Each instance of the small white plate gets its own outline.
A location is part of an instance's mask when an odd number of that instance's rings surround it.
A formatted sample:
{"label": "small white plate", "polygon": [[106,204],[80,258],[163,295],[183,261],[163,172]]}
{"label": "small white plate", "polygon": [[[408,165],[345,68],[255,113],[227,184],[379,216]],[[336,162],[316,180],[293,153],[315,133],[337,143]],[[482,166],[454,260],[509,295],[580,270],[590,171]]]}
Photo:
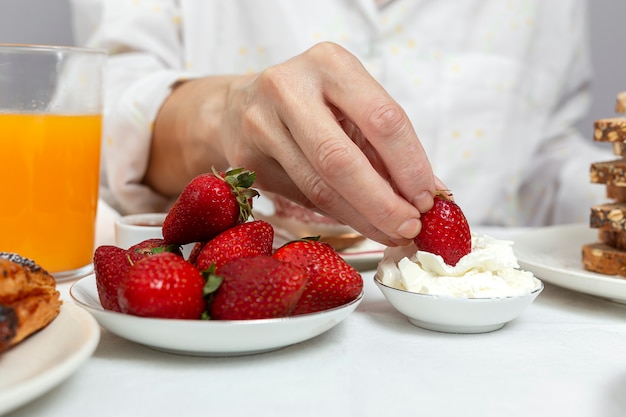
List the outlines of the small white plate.
{"label": "small white plate", "polygon": [[430,330],[448,333],[470,334],[491,332],[500,329],[507,323],[518,317],[536,298],[544,288],[543,283],[539,282],[539,287],[530,293],[520,296],[485,298],[459,298],[416,293],[402,290],[383,284],[376,273],[374,281],[390,304],[413,324],[418,327]]}
{"label": "small white plate", "polygon": [[[382,259],[386,246],[370,239],[365,240],[345,250],[338,252],[348,263],[356,269],[361,272],[375,269],[377,265]],[[255,218],[269,222],[274,228],[275,232],[274,247],[279,247],[291,240],[300,238],[304,236],[314,236],[322,234],[321,229],[310,231],[303,231],[298,237],[293,232],[294,226],[284,228],[285,225],[293,220],[281,218],[274,215],[269,215],[256,211]],[[334,227],[338,230],[343,230],[339,228],[348,228],[348,226],[329,226],[329,231]]]}
{"label": "small white plate", "polygon": [[43,394],[66,379],[85,361],[91,356],[98,344],[100,337],[100,327],[94,318],[82,309],[70,303],[62,304],[59,315],[45,328],[0,355],[0,414],[4,414],[21,406]]}
{"label": "small white plate", "polygon": [[592,229],[586,224],[570,224],[545,227],[515,236],[513,248],[521,267],[532,272],[538,277],[549,283],[565,288],[615,301],[621,303],[626,303],[626,279],[615,276],[600,274],[585,270],[582,265],[582,244],[598,241],[598,234],[597,229]]}
{"label": "small white plate", "polygon": [[351,265],[360,272],[376,269],[378,263],[382,260],[386,246],[367,238],[366,240],[352,247],[338,253]]}
{"label": "small white plate", "polygon": [[234,356],[260,353],[278,349],[313,338],[334,327],[354,311],[363,298],[363,293],[355,300],[341,307],[317,313],[277,319],[225,321],[182,320],[146,318],[104,310],[99,302],[94,275],[90,275],[73,284],[70,290],[71,297],[82,307],[92,314],[104,328],[126,339],[155,349],[171,353],[201,356]]}

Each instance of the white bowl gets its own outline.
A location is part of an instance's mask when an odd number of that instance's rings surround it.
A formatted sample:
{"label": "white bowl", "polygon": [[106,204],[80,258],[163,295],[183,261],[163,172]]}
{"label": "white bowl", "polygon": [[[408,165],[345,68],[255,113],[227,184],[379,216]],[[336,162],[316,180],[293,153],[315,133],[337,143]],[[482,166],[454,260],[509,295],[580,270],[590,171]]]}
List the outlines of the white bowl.
{"label": "white bowl", "polygon": [[102,327],[115,334],[126,339],[158,350],[176,354],[199,356],[235,356],[253,354],[271,351],[311,339],[333,328],[351,314],[363,300],[363,292],[354,300],[342,306],[320,312],[276,319],[242,320],[187,320],[146,318],[105,310],[100,304],[94,275],[92,274],[74,283],[70,289],[70,295],[77,304],[92,314]]}
{"label": "white bowl", "polygon": [[[162,225],[168,213],[141,213],[119,217],[115,222],[115,245],[123,249],[127,249],[136,244],[149,239],[163,239],[162,229]],[[193,248],[194,243],[181,246],[183,255],[187,260]]]}
{"label": "white bowl", "polygon": [[544,287],[542,281],[537,289],[525,295],[509,297],[487,298],[460,298],[423,294],[401,290],[383,284],[376,273],[374,281],[390,304],[399,312],[406,316],[412,324],[425,329],[449,333],[484,333],[497,330],[516,318],[531,304],[542,291]]}
{"label": "white bowl", "polygon": [[132,246],[145,240],[155,238],[163,238],[162,231],[162,225],[167,213],[143,213],[124,216],[115,220],[115,244],[123,249],[127,249]]}

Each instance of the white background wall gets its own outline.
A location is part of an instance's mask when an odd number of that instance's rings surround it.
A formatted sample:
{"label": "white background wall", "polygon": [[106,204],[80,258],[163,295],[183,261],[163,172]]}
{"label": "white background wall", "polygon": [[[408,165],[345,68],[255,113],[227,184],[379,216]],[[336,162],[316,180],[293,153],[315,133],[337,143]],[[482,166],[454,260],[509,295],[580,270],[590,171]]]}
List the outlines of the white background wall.
{"label": "white background wall", "polygon": [[[617,92],[626,91],[626,0],[589,0],[589,5],[592,48],[595,78],[592,92],[594,101],[589,114],[578,126],[586,137],[592,138],[593,123],[595,119],[615,116],[613,111]],[[24,43],[73,44],[69,0],[0,0],[0,43]],[[544,0],[548,1],[568,1],[566,0]]]}

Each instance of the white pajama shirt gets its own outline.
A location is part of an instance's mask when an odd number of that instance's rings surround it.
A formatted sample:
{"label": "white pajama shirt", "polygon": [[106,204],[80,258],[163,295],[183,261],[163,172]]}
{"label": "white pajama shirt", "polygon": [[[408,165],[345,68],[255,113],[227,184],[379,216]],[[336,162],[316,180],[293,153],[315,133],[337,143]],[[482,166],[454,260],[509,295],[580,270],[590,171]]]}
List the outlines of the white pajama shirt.
{"label": "white pajama shirt", "polygon": [[604,188],[589,182],[589,163],[612,158],[609,150],[594,146],[592,138],[582,138],[572,125],[588,110],[590,71],[585,1],[581,0],[548,1],[534,0],[162,0],[74,0],[77,35],[86,45],[109,50],[103,146],[103,196],[115,199],[115,206],[123,212],[163,211],[171,202],[140,183],[147,166],[153,121],[172,84],[179,79],[209,75],[254,73],[293,57],[321,41],[337,42],[355,55],[408,114],[437,175],[451,189],[472,225],[522,226],[587,220],[590,206],[604,200]]}

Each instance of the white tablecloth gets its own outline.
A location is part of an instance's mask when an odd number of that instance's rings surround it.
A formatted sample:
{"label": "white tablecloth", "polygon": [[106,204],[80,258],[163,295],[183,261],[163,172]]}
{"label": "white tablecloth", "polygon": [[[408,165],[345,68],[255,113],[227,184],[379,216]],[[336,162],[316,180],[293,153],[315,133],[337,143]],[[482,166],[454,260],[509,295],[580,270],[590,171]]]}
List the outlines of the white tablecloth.
{"label": "white tablecloth", "polygon": [[[522,316],[496,332],[476,335],[460,335],[432,332],[415,327],[389,305],[373,282],[373,271],[364,272],[365,298],[356,311],[336,327],[312,340],[276,351],[251,356],[210,358],[180,356],[159,352],[125,340],[103,330],[100,343],[93,356],[65,381],[41,397],[12,413],[10,417],[61,416],[239,416],[481,416],[528,416],[609,417],[626,416],[626,306],[546,284],[544,291]],[[111,212],[99,220],[100,243],[112,239]],[[72,283],[61,283],[60,288],[67,303],[71,302],[67,292]]]}

